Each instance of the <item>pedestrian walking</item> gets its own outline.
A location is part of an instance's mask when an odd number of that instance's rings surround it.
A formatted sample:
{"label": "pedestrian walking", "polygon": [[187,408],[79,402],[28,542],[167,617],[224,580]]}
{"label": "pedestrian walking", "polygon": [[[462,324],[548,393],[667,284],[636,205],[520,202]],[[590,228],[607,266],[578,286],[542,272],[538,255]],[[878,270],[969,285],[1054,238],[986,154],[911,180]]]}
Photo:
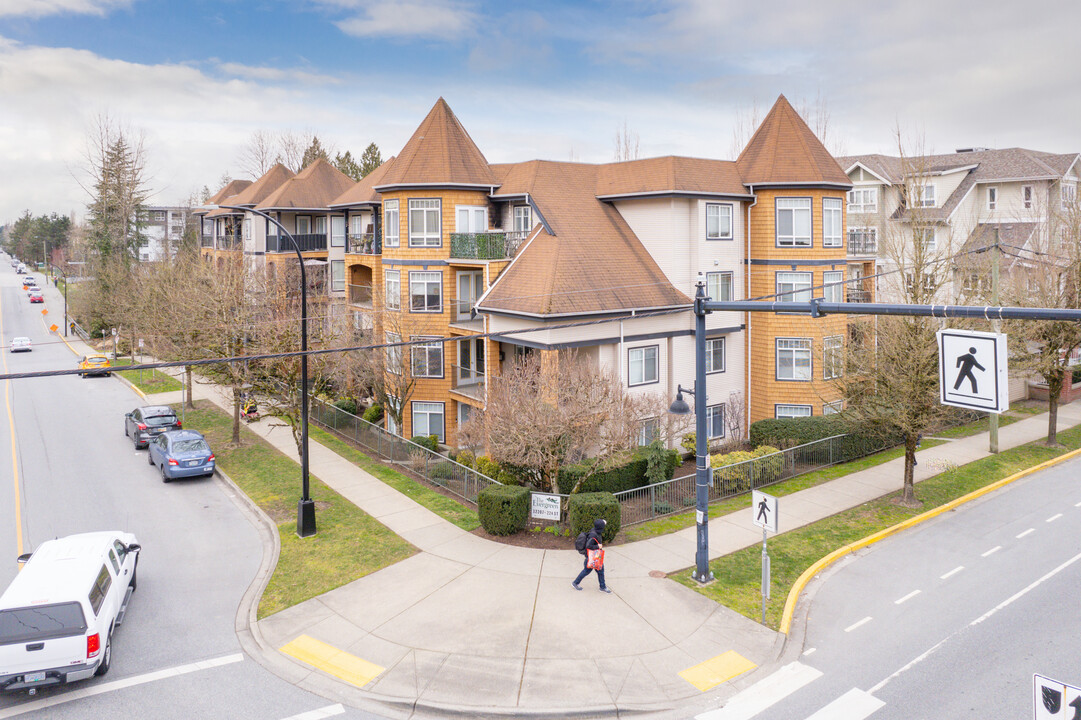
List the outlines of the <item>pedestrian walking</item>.
{"label": "pedestrian walking", "polygon": [[[586,556],[583,561],[583,569],[572,583],[572,587],[576,590],[581,591],[580,583],[594,568],[589,567],[588,551],[599,551],[604,549],[601,540],[601,536],[606,525],[606,520],[599,518],[594,521],[593,529],[587,533],[585,546]],[[606,586],[603,564],[596,569],[599,582],[599,588],[602,592],[611,593],[611,589]]]}

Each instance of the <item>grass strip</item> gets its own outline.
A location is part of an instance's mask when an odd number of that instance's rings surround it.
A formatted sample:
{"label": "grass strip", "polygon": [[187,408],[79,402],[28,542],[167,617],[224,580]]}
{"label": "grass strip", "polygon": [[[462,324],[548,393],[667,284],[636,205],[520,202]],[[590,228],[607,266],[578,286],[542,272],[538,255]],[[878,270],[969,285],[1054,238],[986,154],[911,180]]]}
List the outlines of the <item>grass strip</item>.
{"label": "grass strip", "polygon": [[[768,494],[778,497],[787,495],[828,482],[843,476],[885,463],[902,456],[904,452],[904,447],[895,447],[852,461],[809,472],[763,488]],[[626,542],[638,541],[671,533],[696,524],[696,513],[692,510],[628,527],[622,535]],[[710,504],[710,517],[718,517],[751,507],[751,493],[744,493]],[[922,442],[921,449],[932,448],[947,441],[926,439]]]}
{"label": "grass strip", "polygon": [[[1039,440],[944,472],[916,484],[916,495],[922,502],[921,508],[906,508],[896,503],[901,490],[811,524],[769,539],[769,552],[771,560],[771,599],[766,602],[766,626],[777,630],[789,591],[796,580],[810,565],[836,549],[1023,470],[1081,447],[1081,426],[1057,433],[1061,447],[1050,448]],[[671,578],[756,621],[761,621],[761,546],[756,544],[715,560],[710,564],[717,582],[700,587],[685,569],[673,574]]]}
{"label": "grass strip", "polygon": [[481,526],[475,510],[416,481],[380,463],[332,433],[317,427],[309,425],[310,438],[322,444],[394,489],[462,529],[469,532]]}
{"label": "grass strip", "polygon": [[[151,394],[181,390],[183,386],[180,382],[168,375],[157,370],[134,370],[130,371],[118,371],[119,374],[146,394]],[[114,367],[121,367],[133,364],[131,358],[116,358],[109,362]]]}
{"label": "grass strip", "polygon": [[301,539],[296,534],[297,501],[300,494],[300,466],[245,427],[241,427],[242,447],[229,448],[233,418],[207,401],[198,401],[195,410],[187,409],[185,427],[203,432],[213,449],[220,467],[277,525],[282,549],[277,565],[259,604],[258,615],[260,619],[343,585],[413,555],[416,549],[314,476],[310,476],[310,495],[316,501],[318,533],[313,537]]}

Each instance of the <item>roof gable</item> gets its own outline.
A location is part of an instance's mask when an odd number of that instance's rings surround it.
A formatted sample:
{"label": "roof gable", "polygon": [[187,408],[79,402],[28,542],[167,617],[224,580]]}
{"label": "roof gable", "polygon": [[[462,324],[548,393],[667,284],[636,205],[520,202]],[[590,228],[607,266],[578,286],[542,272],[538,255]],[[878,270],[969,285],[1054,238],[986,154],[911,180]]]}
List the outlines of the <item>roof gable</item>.
{"label": "roof gable", "polygon": [[229,205],[243,205],[254,206],[261,202],[272,193],[286,181],[295,176],[293,172],[280,163],[278,163],[257,180],[235,196],[230,199]]}
{"label": "roof gable", "polygon": [[367,205],[380,202],[380,194],[374,190],[374,186],[379,184],[394,162],[395,157],[391,157],[369,173],[329,203],[329,207],[336,207],[358,205]]}
{"label": "roof gable", "polygon": [[220,204],[227,199],[239,193],[249,187],[253,182],[245,179],[237,179],[231,181],[207,200],[206,204],[211,205],[216,205]]}
{"label": "roof gable", "polygon": [[807,185],[817,184],[851,186],[850,179],[782,94],[737,159],[736,164],[743,182],[749,185],[769,184],[776,185],[792,184]]}
{"label": "roof gable", "polygon": [[355,184],[354,180],[340,171],[324,158],[319,158],[297,174],[284,182],[256,206],[260,209],[281,209],[294,208],[315,209],[328,207],[329,203]]}

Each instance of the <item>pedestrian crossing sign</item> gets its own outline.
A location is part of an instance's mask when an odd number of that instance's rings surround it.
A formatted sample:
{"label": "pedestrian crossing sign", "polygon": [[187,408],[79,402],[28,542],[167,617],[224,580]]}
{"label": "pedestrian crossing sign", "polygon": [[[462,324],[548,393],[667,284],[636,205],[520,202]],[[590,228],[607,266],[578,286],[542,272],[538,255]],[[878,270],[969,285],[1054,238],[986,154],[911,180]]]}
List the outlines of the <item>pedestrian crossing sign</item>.
{"label": "pedestrian crossing sign", "polygon": [[1034,674],[1034,720],[1049,720],[1054,719],[1069,720],[1081,716],[1081,688],[1072,686],[1059,682],[1038,674]]}
{"label": "pedestrian crossing sign", "polygon": [[937,332],[939,350],[940,382],[940,400],[942,404],[997,413],[1005,412],[1009,406],[1007,355],[1007,339],[1005,334],[965,330],[943,329]]}

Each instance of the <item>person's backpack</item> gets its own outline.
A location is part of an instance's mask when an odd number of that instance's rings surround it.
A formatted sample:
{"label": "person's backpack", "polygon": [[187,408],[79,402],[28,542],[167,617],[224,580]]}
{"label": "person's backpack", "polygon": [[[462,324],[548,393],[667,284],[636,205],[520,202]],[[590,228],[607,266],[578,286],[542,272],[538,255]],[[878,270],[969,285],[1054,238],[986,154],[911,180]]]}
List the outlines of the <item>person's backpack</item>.
{"label": "person's backpack", "polygon": [[580,554],[585,555],[588,541],[588,531],[583,531],[575,538],[575,548]]}

